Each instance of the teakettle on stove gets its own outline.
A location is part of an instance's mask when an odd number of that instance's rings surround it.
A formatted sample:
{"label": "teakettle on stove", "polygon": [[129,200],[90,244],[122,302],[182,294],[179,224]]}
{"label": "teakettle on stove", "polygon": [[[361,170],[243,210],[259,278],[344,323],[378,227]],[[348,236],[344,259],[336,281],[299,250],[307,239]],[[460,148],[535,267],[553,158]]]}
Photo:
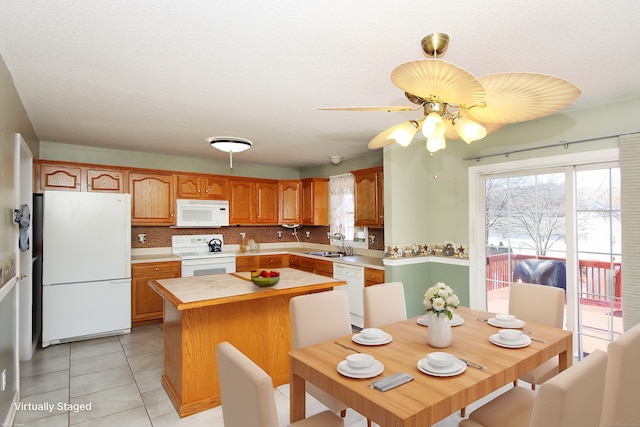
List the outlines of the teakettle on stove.
{"label": "teakettle on stove", "polygon": [[222,252],[222,242],[220,239],[214,238],[208,242],[209,250],[211,252]]}

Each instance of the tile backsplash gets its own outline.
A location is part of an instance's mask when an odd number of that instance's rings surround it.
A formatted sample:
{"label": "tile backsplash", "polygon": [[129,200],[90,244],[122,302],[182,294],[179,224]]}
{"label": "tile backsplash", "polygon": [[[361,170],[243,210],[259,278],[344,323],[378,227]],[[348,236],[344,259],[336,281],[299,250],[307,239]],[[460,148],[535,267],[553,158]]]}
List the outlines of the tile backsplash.
{"label": "tile backsplash", "polygon": [[[132,248],[144,248],[171,247],[171,239],[173,235],[212,234],[223,234],[224,244],[241,244],[241,232],[246,232],[245,243],[252,239],[257,243],[283,243],[296,242],[296,238],[293,234],[293,230],[278,226],[236,226],[224,227],[216,229],[206,228],[199,229],[195,228],[178,228],[151,226],[132,226]],[[329,244],[327,236],[329,226],[304,226],[296,231],[298,239],[301,243]],[[375,236],[374,242],[369,241],[369,250],[384,250],[384,228],[371,228],[368,235]],[[138,239],[139,234],[145,234],[145,242],[141,243]],[[281,237],[278,237],[278,232],[281,232]],[[309,231],[309,238],[305,236]]]}

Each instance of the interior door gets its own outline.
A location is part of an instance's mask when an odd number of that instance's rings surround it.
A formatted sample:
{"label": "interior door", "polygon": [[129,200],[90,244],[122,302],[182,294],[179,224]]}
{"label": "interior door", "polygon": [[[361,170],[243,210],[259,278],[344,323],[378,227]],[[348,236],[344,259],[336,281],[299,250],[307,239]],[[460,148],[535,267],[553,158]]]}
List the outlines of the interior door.
{"label": "interior door", "polygon": [[[16,242],[16,261],[18,278],[19,298],[19,320],[18,343],[20,360],[30,360],[37,344],[40,332],[40,325],[34,324],[34,317],[40,319],[39,315],[34,316],[34,306],[38,307],[37,300],[34,296],[32,283],[33,273],[32,245],[33,239],[31,223],[28,230],[28,246],[21,249]],[[20,134],[16,134],[15,143],[16,163],[16,208],[26,204],[29,208],[29,212],[33,212],[32,175],[32,166],[33,156],[28,146]]]}

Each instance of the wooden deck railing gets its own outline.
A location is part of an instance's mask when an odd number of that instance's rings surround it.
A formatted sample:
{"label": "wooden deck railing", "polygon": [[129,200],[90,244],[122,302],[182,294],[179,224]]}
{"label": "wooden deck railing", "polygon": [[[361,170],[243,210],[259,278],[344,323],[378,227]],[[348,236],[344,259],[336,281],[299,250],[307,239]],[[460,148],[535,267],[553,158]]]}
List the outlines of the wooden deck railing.
{"label": "wooden deck railing", "polygon": [[[578,265],[582,297],[585,303],[592,302],[596,304],[606,302],[611,296],[619,303],[622,297],[621,274],[621,264],[602,261],[584,260],[579,260]],[[517,262],[521,260],[536,258],[528,255],[506,253],[487,256],[487,291],[508,287],[511,282],[516,280],[514,274]],[[547,257],[536,257],[540,259],[544,259],[560,261],[565,261],[565,258]],[[613,282],[613,295],[607,290],[607,283]]]}

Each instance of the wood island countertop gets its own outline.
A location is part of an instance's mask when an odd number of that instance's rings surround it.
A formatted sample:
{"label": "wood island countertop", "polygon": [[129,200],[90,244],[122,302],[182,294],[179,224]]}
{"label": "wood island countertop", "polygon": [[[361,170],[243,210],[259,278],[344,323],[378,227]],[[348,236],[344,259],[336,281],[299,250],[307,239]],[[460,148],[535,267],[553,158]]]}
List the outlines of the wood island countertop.
{"label": "wood island countertop", "polygon": [[334,286],[342,286],[347,282],[290,268],[272,269],[280,272],[280,281],[272,287],[259,287],[250,281],[250,272],[223,274],[156,280],[147,283],[163,298],[164,364],[162,383],[180,418],[220,405],[220,397],[215,353],[217,343],[229,341],[265,370],[272,378],[275,387],[290,381],[288,352],[292,349],[289,316],[290,299],[300,295],[326,291],[334,292]]}
{"label": "wood island countertop", "polygon": [[344,281],[318,275],[291,268],[272,269],[280,273],[280,280],[276,285],[269,287],[259,287],[250,280],[250,272],[239,272],[235,273],[188,277],[150,281],[149,285],[167,301],[173,304],[177,310],[182,310],[229,303],[237,301],[269,297],[273,296],[274,292],[283,295],[290,293],[298,293],[303,286],[306,291],[325,290],[328,283],[337,286],[346,285]]}

